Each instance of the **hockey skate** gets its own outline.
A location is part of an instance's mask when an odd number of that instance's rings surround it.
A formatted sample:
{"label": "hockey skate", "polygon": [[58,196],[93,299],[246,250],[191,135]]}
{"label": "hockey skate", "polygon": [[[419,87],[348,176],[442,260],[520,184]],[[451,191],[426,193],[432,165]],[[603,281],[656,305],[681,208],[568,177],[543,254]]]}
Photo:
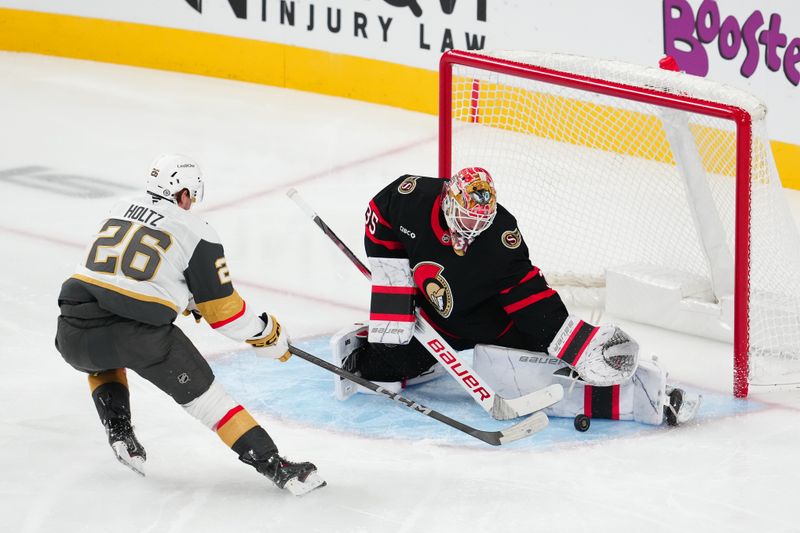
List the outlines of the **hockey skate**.
{"label": "hockey skate", "polygon": [[309,462],[303,462],[297,463],[289,461],[282,457],[277,452],[273,453],[266,458],[258,458],[254,452],[250,451],[247,455],[240,457],[242,461],[255,467],[257,471],[269,479],[280,489],[286,489],[296,496],[301,496],[315,489],[323,487],[327,484],[319,475],[315,465]]}
{"label": "hockey skate", "polygon": [[687,392],[682,389],[667,386],[664,410],[664,419],[669,426],[676,426],[687,422],[693,419],[696,415],[702,402],[702,395]]}
{"label": "hockey skate", "polygon": [[144,466],[146,459],[146,452],[134,434],[129,418],[112,418],[107,421],[105,425],[110,445],[115,455],[120,462],[141,476],[145,476]]}

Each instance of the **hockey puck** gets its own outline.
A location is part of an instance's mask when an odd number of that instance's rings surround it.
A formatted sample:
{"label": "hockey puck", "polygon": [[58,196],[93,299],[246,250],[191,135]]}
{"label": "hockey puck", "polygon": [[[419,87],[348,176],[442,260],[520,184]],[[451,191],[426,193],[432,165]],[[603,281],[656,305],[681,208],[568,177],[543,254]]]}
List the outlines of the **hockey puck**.
{"label": "hockey puck", "polygon": [[589,428],[591,424],[591,419],[584,414],[580,414],[574,417],[574,426],[577,431],[582,432],[586,432]]}

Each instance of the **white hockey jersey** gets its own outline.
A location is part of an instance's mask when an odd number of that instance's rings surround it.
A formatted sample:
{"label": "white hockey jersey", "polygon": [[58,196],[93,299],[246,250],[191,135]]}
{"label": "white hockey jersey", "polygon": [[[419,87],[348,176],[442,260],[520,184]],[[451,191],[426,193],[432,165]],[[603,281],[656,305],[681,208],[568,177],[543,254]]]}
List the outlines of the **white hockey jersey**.
{"label": "white hockey jersey", "polygon": [[111,314],[153,325],[170,324],[182,310],[196,308],[213,328],[233,339],[241,341],[260,334],[266,325],[245,303],[234,288],[219,237],[210,225],[198,216],[166,200],[146,195],[115,203],[88,248],[83,263],[78,266],[75,274],[63,284],[59,302],[83,303],[89,298]]}

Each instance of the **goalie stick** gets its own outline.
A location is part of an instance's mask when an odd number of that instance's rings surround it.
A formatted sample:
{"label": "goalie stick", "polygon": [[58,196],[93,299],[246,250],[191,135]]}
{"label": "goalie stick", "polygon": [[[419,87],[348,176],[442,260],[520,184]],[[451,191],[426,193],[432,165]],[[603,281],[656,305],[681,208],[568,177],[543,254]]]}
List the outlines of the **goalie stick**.
{"label": "goalie stick", "polygon": [[346,371],[295,346],[289,345],[289,352],[311,363],[385,396],[424,415],[434,419],[495,447],[521,439],[538,432],[547,427],[550,419],[542,412],[537,412],[526,418],[520,422],[500,431],[487,431],[479,430],[449,417],[388,390],[372,382]]}
{"label": "goalie stick", "polygon": [[[498,395],[459,355],[433,328],[420,314],[417,309],[414,335],[430,354],[436,359],[470,396],[476,402],[495,419],[504,420],[524,416],[546,408],[563,398],[563,387],[559,384],[554,384],[521,397],[508,400]],[[287,196],[298,205],[359,270],[367,279],[371,279],[371,272],[321,218],[301,196],[296,189],[292,188],[287,191]]]}

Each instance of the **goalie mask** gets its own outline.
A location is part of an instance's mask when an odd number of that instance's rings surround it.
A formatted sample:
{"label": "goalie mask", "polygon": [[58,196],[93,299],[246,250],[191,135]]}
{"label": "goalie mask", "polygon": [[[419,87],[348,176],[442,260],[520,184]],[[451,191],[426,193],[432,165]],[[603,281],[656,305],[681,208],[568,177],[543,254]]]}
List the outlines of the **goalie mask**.
{"label": "goalie mask", "polygon": [[185,156],[172,154],[158,157],[152,164],[147,180],[147,192],[154,196],[163,198],[175,204],[175,194],[184,189],[188,189],[192,203],[203,201],[204,184],[201,170],[196,162]]}
{"label": "goalie mask", "polygon": [[497,207],[496,198],[496,192],[493,180],[488,171],[479,167],[469,167],[461,170],[450,178],[444,187],[442,205],[445,218],[453,238],[453,246],[456,252],[462,255],[478,235],[489,227],[494,219]]}

